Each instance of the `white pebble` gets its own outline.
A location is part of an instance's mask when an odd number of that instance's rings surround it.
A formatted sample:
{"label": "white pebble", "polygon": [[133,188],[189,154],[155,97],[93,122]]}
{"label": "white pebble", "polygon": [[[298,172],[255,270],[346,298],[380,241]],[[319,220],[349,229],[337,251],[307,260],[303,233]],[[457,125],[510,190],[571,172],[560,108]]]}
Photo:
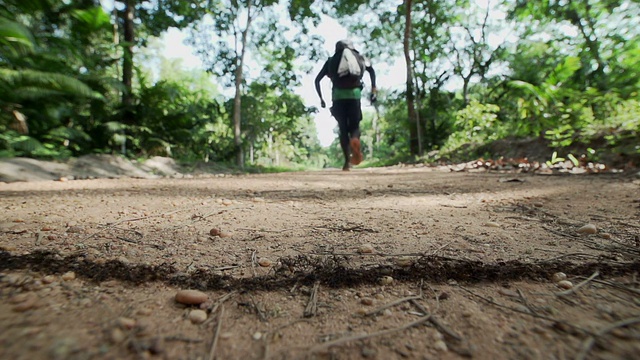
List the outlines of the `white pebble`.
{"label": "white pebble", "polygon": [[393,283],[394,281],[394,279],[390,276],[385,276],[381,278],[380,279],[380,283],[383,285],[389,285]]}
{"label": "white pebble", "polygon": [[197,310],[192,310],[189,314],[189,318],[192,323],[195,324],[200,324],[207,320],[207,314],[204,310],[196,309]]}
{"label": "white pebble", "polygon": [[562,280],[557,283],[558,286],[564,289],[569,289],[573,288],[573,283],[567,280]]}
{"label": "white pebble", "polygon": [[434,348],[439,351],[447,351],[448,349],[447,345],[446,344],[443,340],[438,340],[434,342]]}
{"label": "white pebble", "polygon": [[558,272],[552,275],[552,281],[555,283],[557,283],[563,280],[565,280],[567,279],[567,275],[565,273],[561,272]]}
{"label": "white pebble", "polygon": [[76,278],[76,274],[73,272],[71,271],[66,273],[61,276],[62,280],[66,281],[70,281],[75,279]]}
{"label": "white pebble", "polygon": [[363,254],[370,254],[374,252],[375,251],[374,247],[370,244],[364,244],[362,245],[361,245],[358,251]]}
{"label": "white pebble", "polygon": [[596,234],[597,232],[597,227],[593,224],[586,224],[578,229],[577,232],[581,234]]}
{"label": "white pebble", "polygon": [[256,341],[261,339],[262,337],[262,333],[258,331],[254,333],[252,337],[253,337],[254,341],[255,339]]}
{"label": "white pebble", "polygon": [[[486,228],[487,227],[492,227],[499,228],[502,226],[499,223],[495,222],[489,222],[485,223]],[[446,344],[445,345],[446,347]]]}

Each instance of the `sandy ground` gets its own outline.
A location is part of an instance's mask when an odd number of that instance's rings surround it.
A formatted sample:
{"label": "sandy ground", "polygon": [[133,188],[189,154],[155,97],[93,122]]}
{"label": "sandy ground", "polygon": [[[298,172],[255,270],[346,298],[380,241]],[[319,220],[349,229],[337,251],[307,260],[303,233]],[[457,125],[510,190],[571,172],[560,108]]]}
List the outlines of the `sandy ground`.
{"label": "sandy ground", "polygon": [[[122,171],[115,180],[47,170],[49,180],[0,183],[0,358],[5,359],[406,359],[633,359],[640,350],[640,284],[636,278],[640,265],[640,179],[622,174],[547,175],[480,171],[451,172],[448,168],[398,167],[377,169],[359,169],[346,173],[337,170],[261,175],[205,175],[147,178]],[[175,294],[184,289],[201,290],[206,297],[199,305],[178,304]],[[16,179],[30,172],[3,164],[2,170]],[[557,272],[565,273],[570,284],[553,277]]]}

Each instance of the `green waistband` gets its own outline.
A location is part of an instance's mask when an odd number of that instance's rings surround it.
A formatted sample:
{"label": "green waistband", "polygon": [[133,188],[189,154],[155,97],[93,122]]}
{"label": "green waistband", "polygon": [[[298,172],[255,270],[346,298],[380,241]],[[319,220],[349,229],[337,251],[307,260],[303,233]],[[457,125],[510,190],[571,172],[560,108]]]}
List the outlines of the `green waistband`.
{"label": "green waistband", "polygon": [[335,88],[335,86],[332,90],[332,100],[355,99],[359,99],[361,98],[362,90],[359,88],[345,89]]}

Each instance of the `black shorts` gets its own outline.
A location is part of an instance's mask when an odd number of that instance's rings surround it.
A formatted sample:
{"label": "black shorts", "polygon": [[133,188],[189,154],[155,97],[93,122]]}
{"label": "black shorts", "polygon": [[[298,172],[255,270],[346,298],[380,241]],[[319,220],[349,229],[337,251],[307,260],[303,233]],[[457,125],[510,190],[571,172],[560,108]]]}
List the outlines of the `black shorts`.
{"label": "black shorts", "polygon": [[361,103],[360,99],[343,99],[339,100],[334,100],[331,109],[331,113],[337,120],[341,134],[350,134],[359,129],[359,123],[362,119]]}

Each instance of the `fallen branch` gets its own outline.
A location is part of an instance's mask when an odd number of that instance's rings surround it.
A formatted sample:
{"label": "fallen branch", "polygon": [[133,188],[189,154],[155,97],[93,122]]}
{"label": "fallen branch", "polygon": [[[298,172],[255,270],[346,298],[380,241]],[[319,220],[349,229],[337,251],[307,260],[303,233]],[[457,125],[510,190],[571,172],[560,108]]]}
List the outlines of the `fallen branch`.
{"label": "fallen branch", "polygon": [[580,351],[575,359],[578,360],[584,360],[588,353],[595,343],[598,337],[605,335],[615,329],[638,323],[640,323],[640,317],[635,317],[616,322],[608,326],[594,334],[588,337],[582,345]]}
{"label": "fallen branch", "polygon": [[375,337],[382,336],[402,331],[421,324],[422,324],[430,319],[431,315],[426,315],[414,321],[393,329],[384,330],[372,333],[348,336],[338,339],[320,344],[313,347],[308,351],[313,352],[317,352],[328,348],[334,346],[340,345],[348,342],[372,338]]}

